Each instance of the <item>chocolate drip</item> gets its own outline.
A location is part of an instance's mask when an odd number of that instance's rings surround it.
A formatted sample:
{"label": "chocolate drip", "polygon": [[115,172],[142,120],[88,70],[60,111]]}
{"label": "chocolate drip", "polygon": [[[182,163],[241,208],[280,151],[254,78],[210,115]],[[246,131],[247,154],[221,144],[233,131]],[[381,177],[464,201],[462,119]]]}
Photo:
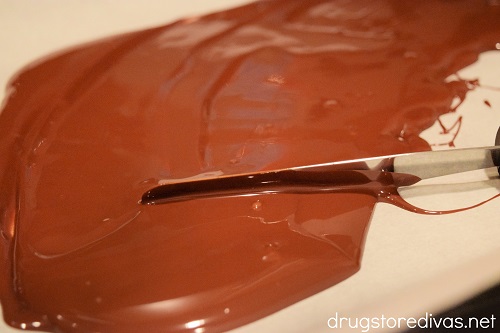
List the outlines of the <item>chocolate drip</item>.
{"label": "chocolate drip", "polygon": [[391,173],[377,171],[359,170],[335,171],[327,172],[285,170],[281,171],[252,175],[244,175],[228,178],[209,179],[203,182],[180,182],[161,185],[146,192],[142,197],[141,204],[154,204],[181,201],[194,199],[251,194],[266,194],[289,193],[295,194],[318,193],[358,193],[371,194],[375,196],[386,188],[391,188],[391,192],[396,192],[397,186],[411,186],[422,179],[412,175]]}
{"label": "chocolate drip", "polygon": [[[492,158],[495,164],[495,165],[499,165],[500,161],[500,154],[498,151],[494,151],[493,153],[492,151]],[[495,141],[495,145],[500,145],[500,127],[497,132]],[[498,169],[499,174],[500,176],[500,166]]]}

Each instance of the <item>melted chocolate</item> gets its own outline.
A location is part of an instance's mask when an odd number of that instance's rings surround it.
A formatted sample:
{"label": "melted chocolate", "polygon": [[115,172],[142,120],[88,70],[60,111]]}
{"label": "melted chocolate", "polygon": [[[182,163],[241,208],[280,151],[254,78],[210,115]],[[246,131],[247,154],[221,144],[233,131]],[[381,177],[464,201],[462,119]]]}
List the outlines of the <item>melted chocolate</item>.
{"label": "melted chocolate", "polygon": [[63,332],[214,331],[227,330],[263,317],[348,278],[358,270],[363,243],[374,204],[382,200],[404,206],[393,185],[390,192],[356,191],[344,193],[250,195],[204,199],[153,206],[139,205],[140,196],[163,179],[188,177],[206,172],[237,173],[431,149],[418,134],[450,111],[453,98],[464,98],[471,85],[462,80],[447,82],[445,78],[477,60],[479,52],[495,49],[500,33],[500,7],[489,1],[265,1],[191,20],[184,20],[162,27],[123,35],[79,47],[25,70],[16,77],[0,120],[0,211],[2,255],[1,297],[5,320],[14,327]]}

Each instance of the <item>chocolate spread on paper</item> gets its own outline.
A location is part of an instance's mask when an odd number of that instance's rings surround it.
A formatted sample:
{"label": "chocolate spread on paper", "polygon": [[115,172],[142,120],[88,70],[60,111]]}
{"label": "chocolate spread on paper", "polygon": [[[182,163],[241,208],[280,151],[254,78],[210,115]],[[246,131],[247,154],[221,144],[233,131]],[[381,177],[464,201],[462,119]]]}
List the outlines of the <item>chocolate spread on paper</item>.
{"label": "chocolate spread on paper", "polygon": [[203,199],[149,206],[138,203],[142,194],[163,179],[190,177],[208,172],[239,173],[431,149],[418,135],[451,109],[454,98],[463,99],[474,84],[449,76],[477,60],[479,53],[494,49],[500,39],[500,8],[495,1],[464,0],[446,1],[263,1],[205,16],[176,22],[165,26],[106,39],[57,54],[24,70],[10,83],[9,95],[0,118],[1,301],[6,322],[14,327],[55,332],[211,332],[231,329],[263,317],[344,280],[357,271],[370,217],[377,201],[383,200],[402,205],[393,186],[393,191],[301,194],[261,194]]}

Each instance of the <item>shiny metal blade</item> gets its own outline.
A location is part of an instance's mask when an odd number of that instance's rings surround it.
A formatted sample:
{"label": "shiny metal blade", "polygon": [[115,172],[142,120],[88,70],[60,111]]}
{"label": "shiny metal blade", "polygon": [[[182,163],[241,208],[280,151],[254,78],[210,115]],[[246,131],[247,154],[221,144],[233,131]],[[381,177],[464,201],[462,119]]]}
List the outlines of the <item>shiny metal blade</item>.
{"label": "shiny metal blade", "polygon": [[432,178],[452,174],[498,166],[500,166],[500,145],[498,146],[433,151],[399,154],[335,162],[290,168],[294,170],[313,170],[318,171],[322,170],[357,169],[364,167],[373,170],[386,171],[411,174],[423,179]]}

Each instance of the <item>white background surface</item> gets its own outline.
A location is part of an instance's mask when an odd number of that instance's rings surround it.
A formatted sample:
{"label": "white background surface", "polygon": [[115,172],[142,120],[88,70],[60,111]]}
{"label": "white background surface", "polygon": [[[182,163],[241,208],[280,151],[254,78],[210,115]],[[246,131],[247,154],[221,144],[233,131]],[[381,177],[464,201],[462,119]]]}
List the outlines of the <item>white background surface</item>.
{"label": "white background surface", "polygon": [[[336,331],[327,327],[327,319],[338,313],[343,316],[358,317],[379,315],[383,313],[387,316],[418,316],[426,312],[432,312],[461,300],[500,280],[500,221],[498,217],[500,198],[476,208],[461,213],[442,216],[417,215],[383,203],[377,205],[368,234],[361,271],[351,278],[338,285],[264,319],[238,329],[241,332],[325,332]],[[118,33],[164,24],[182,17],[200,14],[248,2],[243,0],[168,0],[130,0],[126,1],[110,0],[43,0],[0,0],[0,82],[2,99],[7,80],[17,71],[31,61],[65,47]],[[480,88],[468,96],[468,100],[459,111],[467,116],[462,135],[457,141],[457,147],[492,145],[500,120],[500,91]],[[423,208],[446,209],[465,204],[476,203],[499,192],[500,180],[487,178],[484,172],[475,172],[469,185],[437,186],[430,185],[405,192],[408,201],[419,204]],[[483,76],[489,85],[500,87],[500,74],[492,70],[500,70],[500,58],[497,52],[485,55],[479,64],[464,71],[464,76]],[[424,135],[430,140],[440,141],[438,133],[432,128]],[[16,332],[1,321],[0,332]],[[486,97],[493,106],[488,109],[483,102]]]}

